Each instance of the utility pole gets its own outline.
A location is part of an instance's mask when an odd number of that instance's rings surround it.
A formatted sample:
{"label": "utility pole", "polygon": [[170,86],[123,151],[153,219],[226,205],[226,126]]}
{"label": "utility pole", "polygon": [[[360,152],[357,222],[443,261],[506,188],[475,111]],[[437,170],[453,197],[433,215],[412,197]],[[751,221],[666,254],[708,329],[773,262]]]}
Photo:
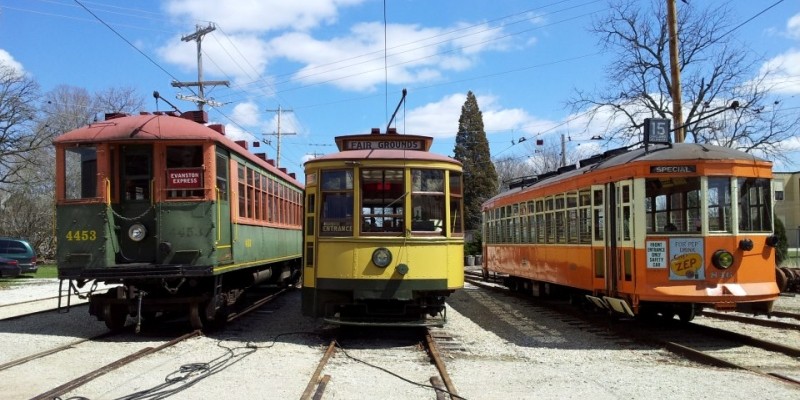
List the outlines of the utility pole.
{"label": "utility pole", "polygon": [[561,134],[561,167],[567,166],[566,165],[566,145],[565,134]]}
{"label": "utility pole", "polygon": [[198,86],[198,96],[187,96],[178,94],[176,98],[195,102],[198,106],[198,110],[202,111],[205,103],[215,107],[221,106],[223,104],[205,98],[204,91],[204,86],[224,85],[229,86],[229,81],[203,81],[202,55],[201,46],[203,36],[217,29],[211,22],[206,28],[196,25],[196,31],[189,35],[184,36],[180,39],[185,42],[193,41],[197,41],[197,52],[198,80],[195,82],[181,82],[173,81],[171,85],[174,87],[183,87]]}
{"label": "utility pole", "polygon": [[277,109],[266,109],[267,112],[277,112],[277,132],[267,135],[273,135],[277,136],[276,162],[276,166],[280,168],[281,146],[281,141],[282,135],[296,135],[296,132],[281,132],[281,117],[283,112],[294,112],[291,109],[285,110],[279,105]]}
{"label": "utility pole", "polygon": [[678,46],[677,19],[677,12],[675,0],[667,0],[667,17],[668,21],[670,60],[671,75],[672,83],[671,87],[673,106],[673,123],[675,127],[675,143],[683,143],[685,136],[685,132],[682,111],[682,99],[680,77],[680,67],[678,64]]}

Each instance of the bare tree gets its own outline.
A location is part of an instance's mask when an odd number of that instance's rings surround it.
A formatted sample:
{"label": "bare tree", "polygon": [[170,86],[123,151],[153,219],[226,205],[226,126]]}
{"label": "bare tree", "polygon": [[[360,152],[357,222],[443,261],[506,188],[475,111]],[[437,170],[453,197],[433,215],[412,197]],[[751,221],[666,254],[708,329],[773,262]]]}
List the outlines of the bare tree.
{"label": "bare tree", "polygon": [[36,129],[36,102],[39,96],[39,86],[36,81],[5,64],[0,61],[0,190],[4,190],[9,185],[19,182],[21,170],[32,161],[28,154],[30,150],[48,146],[50,137],[46,129]]}
{"label": "bare tree", "polygon": [[112,87],[105,90],[97,92],[95,96],[94,108],[99,112],[106,113],[127,113],[131,114],[143,110],[145,102],[143,97],[137,93],[136,89],[132,87]]}
{"label": "bare tree", "polygon": [[41,108],[42,117],[41,123],[59,135],[69,131],[86,125],[94,121],[97,111],[94,105],[95,101],[86,89],[67,85],[60,85],[55,88],[44,95],[44,102]]}
{"label": "bare tree", "polygon": [[[771,71],[757,71],[761,61],[749,50],[734,40],[731,14],[725,5],[715,8],[700,8],[701,2],[680,3],[678,17],[679,57],[684,115],[688,141],[722,145],[786,160],[781,150],[781,141],[798,134],[800,116],[781,111],[779,101],[770,95],[769,79]],[[609,14],[595,21],[591,30],[599,36],[601,45],[615,53],[615,59],[607,68],[608,85],[594,93],[580,91],[568,102],[575,110],[589,110],[593,118],[610,115],[617,127],[603,134],[624,144],[635,142],[645,119],[649,117],[672,118],[671,78],[669,65],[668,32],[665,1],[651,0],[649,9],[643,2],[632,0],[612,0]]]}
{"label": "bare tree", "polygon": [[498,174],[499,186],[501,191],[507,190],[510,182],[515,179],[532,175],[536,175],[533,165],[529,161],[528,157],[509,156],[511,155],[494,160],[495,169]]}

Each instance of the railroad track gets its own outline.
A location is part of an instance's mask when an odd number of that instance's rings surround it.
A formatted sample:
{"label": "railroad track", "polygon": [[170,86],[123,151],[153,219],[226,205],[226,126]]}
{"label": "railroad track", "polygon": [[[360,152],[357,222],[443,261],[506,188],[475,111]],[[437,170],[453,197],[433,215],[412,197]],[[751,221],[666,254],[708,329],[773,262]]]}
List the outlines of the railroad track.
{"label": "railroad track", "polygon": [[[772,342],[745,334],[695,323],[683,324],[676,320],[649,324],[631,320],[612,325],[613,332],[621,337],[627,337],[637,341],[663,347],[672,352],[697,362],[718,367],[741,369],[778,379],[793,384],[800,385],[800,348],[787,344]],[[761,325],[777,329],[797,330],[797,324],[780,321],[774,321],[708,311],[701,314],[710,317]],[[486,289],[511,292],[498,284],[484,281],[481,274],[466,273],[465,280],[470,283]],[[784,312],[777,312],[783,318],[796,318],[795,314]],[[635,329],[630,325],[635,323]],[[570,313],[574,316],[580,314]]]}
{"label": "railroad track", "polygon": [[[771,313],[768,319],[734,313],[722,313],[708,310],[704,310],[697,315],[704,317],[722,320],[739,322],[741,323],[761,326],[779,329],[800,330],[800,314],[778,311]],[[786,320],[778,320],[772,319],[772,317],[784,319]]]}
{"label": "railroad track", "polygon": [[694,323],[677,325],[672,329],[662,327],[646,331],[640,331],[636,335],[640,340],[658,344],[673,352],[698,362],[719,367],[741,369],[782,380],[789,383],[800,386],[800,348],[764,340],[752,336],[723,329],[701,325]]}
{"label": "railroad track", "polygon": [[[322,399],[326,390],[337,375],[337,371],[341,374],[341,367],[331,367],[330,362],[337,354],[341,354],[341,358],[355,361],[360,364],[367,365],[400,379],[423,390],[432,390],[437,399],[463,399],[458,393],[447,371],[445,362],[442,358],[437,341],[449,339],[444,331],[438,329],[434,332],[433,328],[423,328],[415,329],[411,328],[401,331],[407,335],[415,337],[418,345],[396,347],[397,343],[358,343],[357,339],[352,347],[346,348],[339,344],[340,340],[352,340],[352,338],[333,338],[329,343],[308,383],[305,390],[301,396],[301,400]],[[392,365],[400,370],[409,357],[413,360],[419,350],[425,351],[429,363],[435,366],[436,374],[429,377],[426,384],[421,380],[403,376],[403,374],[394,372],[392,366],[379,366],[362,360],[361,357],[377,357],[364,352],[381,352],[378,357],[393,358]],[[383,331],[376,328],[377,335],[367,335],[365,341],[379,340],[383,335]],[[387,349],[393,353],[390,357],[384,354]],[[409,346],[415,349],[409,352]],[[323,373],[331,369],[332,373]],[[370,396],[365,393],[365,398]]]}
{"label": "railroad track", "polygon": [[[182,334],[169,340],[154,340],[150,337],[139,335],[133,336],[135,325],[129,325],[121,332],[105,332],[101,334],[76,340],[12,360],[0,365],[0,380],[10,382],[18,377],[28,375],[23,370],[46,371],[51,368],[66,368],[76,371],[72,379],[48,389],[42,385],[51,385],[53,383],[35,376],[22,378],[31,380],[14,385],[16,391],[10,395],[16,398],[53,399],[70,392],[108,373],[194,337],[201,336],[202,332],[197,330]],[[239,319],[275,299],[288,289],[282,289],[277,292],[271,293],[229,316],[228,323]],[[68,362],[74,354],[98,354],[92,362],[73,365]],[[88,371],[79,376],[75,376],[83,370]]]}

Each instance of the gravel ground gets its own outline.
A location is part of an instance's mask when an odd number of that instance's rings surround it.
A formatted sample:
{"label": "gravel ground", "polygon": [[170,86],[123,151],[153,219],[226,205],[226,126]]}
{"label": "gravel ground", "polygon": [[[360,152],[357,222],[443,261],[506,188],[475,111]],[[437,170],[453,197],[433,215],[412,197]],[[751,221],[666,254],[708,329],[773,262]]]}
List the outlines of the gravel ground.
{"label": "gravel ground", "polygon": [[[683,399],[687,398],[774,399],[800,399],[800,388],[748,372],[712,368],[692,363],[663,350],[648,348],[614,337],[586,331],[565,318],[545,313],[523,301],[468,286],[449,298],[447,333],[455,339],[442,350],[450,375],[461,396],[468,399]],[[63,397],[82,396],[92,399],[116,399],[144,390],[163,389],[171,399],[286,399],[299,398],[327,345],[327,326],[300,315],[300,292],[293,292],[255,314],[236,322],[218,334],[194,338],[94,380]],[[85,308],[69,313],[0,322],[0,364],[59,342],[89,336],[105,329],[104,324],[87,315]],[[332,375],[324,399],[400,399],[435,398],[433,393],[348,357],[339,350],[323,373]],[[362,342],[344,344],[347,354],[371,364],[378,365],[421,384],[427,384],[432,370],[421,361],[425,355],[410,344],[377,338],[369,346]],[[46,370],[31,370],[23,365],[0,372],[0,397],[15,399],[13,387],[38,379],[61,383],[73,365],[93,364],[97,354],[73,352],[67,356],[54,355]],[[57,294],[57,284],[51,281],[0,290],[0,305]],[[780,297],[778,308],[800,310],[800,297]],[[166,378],[184,377],[167,386]],[[197,366],[209,367],[204,374]]]}

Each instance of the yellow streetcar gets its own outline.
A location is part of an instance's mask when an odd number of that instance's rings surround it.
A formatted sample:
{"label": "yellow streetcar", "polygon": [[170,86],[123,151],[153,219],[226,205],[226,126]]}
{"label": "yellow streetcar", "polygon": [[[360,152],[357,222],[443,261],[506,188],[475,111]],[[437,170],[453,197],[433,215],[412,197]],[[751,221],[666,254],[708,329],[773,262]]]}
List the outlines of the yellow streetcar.
{"label": "yellow streetcar", "polygon": [[446,321],[445,298],[463,285],[464,238],[462,164],[455,159],[429,152],[433,139],[425,136],[401,135],[389,127],[384,135],[376,127],[371,133],[336,137],[338,152],[313,159],[305,163],[306,182],[303,285],[302,306],[304,315],[323,318],[329,322],[345,325],[377,325],[400,326],[441,325]]}

